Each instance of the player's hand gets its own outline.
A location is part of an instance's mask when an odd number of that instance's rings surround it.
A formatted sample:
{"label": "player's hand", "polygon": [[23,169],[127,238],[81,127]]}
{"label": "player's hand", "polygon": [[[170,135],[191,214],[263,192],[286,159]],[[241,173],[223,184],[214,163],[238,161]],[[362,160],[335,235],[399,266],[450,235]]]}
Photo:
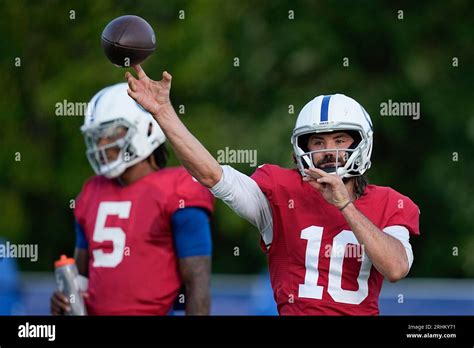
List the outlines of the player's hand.
{"label": "player's hand", "polygon": [[309,176],[302,178],[321,193],[326,201],[340,209],[343,207],[351,200],[350,195],[341,177],[337,175],[330,174],[320,169],[316,168],[305,169],[305,173]]}
{"label": "player's hand", "polygon": [[[69,312],[70,312],[72,308],[71,307],[68,299],[64,294],[59,291],[56,291],[52,296],[50,302],[51,315],[64,315]],[[81,292],[81,295],[84,299],[89,297],[89,294],[86,292]]]}
{"label": "player's hand", "polygon": [[67,297],[59,291],[56,291],[52,296],[50,301],[51,313],[53,315],[63,315],[67,312],[71,311],[71,307],[70,305]]}
{"label": "player's hand", "polygon": [[158,81],[154,81],[147,76],[139,64],[133,67],[138,76],[137,80],[130,72],[126,72],[125,77],[127,80],[129,87],[128,94],[140,105],[154,116],[159,116],[160,111],[165,107],[171,105],[170,98],[170,93],[172,76],[166,71],[162,73],[162,80]]}

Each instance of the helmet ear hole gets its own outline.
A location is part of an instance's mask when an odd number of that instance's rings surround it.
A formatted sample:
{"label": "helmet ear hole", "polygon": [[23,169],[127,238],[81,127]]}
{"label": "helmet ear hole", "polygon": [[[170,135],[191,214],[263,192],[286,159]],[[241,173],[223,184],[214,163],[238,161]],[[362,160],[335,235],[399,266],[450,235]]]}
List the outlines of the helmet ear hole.
{"label": "helmet ear hole", "polygon": [[353,142],[349,147],[349,149],[354,149],[358,146],[362,139],[360,134],[359,131],[353,130],[349,130],[351,131],[345,131],[348,135],[352,137],[353,141]]}
{"label": "helmet ear hole", "polygon": [[298,147],[300,147],[303,151],[304,152],[309,152],[308,143],[310,136],[315,133],[307,133],[309,134],[304,134],[298,137],[297,144],[298,142]]}
{"label": "helmet ear hole", "polygon": [[159,168],[165,168],[166,166],[169,155],[169,153],[166,146],[166,143],[163,143],[154,150],[153,153],[154,159]]}
{"label": "helmet ear hole", "polygon": [[152,122],[149,123],[149,124],[147,136],[150,136],[152,134],[153,126]]}

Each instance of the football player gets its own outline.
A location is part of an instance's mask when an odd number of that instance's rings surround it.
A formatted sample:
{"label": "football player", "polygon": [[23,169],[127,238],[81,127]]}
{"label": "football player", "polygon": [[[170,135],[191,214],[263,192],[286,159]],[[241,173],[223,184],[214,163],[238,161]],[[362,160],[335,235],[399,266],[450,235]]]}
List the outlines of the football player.
{"label": "football player", "polygon": [[[127,83],[122,83],[102,89],[92,98],[81,130],[85,138],[88,159],[96,175],[87,181],[77,199],[75,209],[76,237],[75,260],[80,274],[89,278],[85,301],[88,315],[165,315],[169,313],[183,284],[185,288],[184,302],[186,314],[198,315],[210,313],[210,298],[211,241],[209,217],[213,209],[213,198],[209,191],[190,176],[182,167],[166,168],[167,154],[164,135],[154,118],[127,95]],[[51,298],[51,310],[54,315],[63,314],[70,309],[67,298],[57,291]]]}
{"label": "football player", "polygon": [[268,256],[271,283],[279,313],[283,315],[377,315],[379,296],[384,277],[393,283],[406,276],[413,262],[413,254],[409,239],[410,235],[419,235],[419,209],[409,198],[388,187],[368,185],[365,175],[370,166],[373,138],[373,129],[370,117],[358,102],[342,94],[318,96],[305,105],[299,115],[291,138],[297,169],[288,169],[273,165],[260,166],[250,178],[227,165],[221,166],[186,128],[175,113],[170,101],[171,75],[164,71],[162,80],[157,82],[148,78],[140,66],[135,66],[138,80],[128,71],[125,76],[129,85],[129,95],[153,115],[169,139],[182,163],[193,176],[240,215],[259,228],[264,249]]}

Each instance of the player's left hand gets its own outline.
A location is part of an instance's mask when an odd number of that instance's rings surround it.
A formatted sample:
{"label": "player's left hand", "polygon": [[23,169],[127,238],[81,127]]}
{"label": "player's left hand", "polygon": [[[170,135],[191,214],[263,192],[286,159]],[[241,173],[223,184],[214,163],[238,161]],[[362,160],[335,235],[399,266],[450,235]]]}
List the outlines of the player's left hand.
{"label": "player's left hand", "polygon": [[321,193],[326,201],[340,209],[346,205],[351,199],[350,195],[341,177],[337,175],[327,173],[321,169],[315,168],[308,168],[310,169],[305,169],[305,173],[309,176],[304,177],[303,180],[307,182]]}

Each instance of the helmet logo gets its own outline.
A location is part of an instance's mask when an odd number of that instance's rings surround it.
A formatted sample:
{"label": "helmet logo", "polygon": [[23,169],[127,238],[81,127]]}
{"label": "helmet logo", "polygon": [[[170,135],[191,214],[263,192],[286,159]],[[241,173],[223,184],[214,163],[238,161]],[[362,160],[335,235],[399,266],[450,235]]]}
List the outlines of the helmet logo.
{"label": "helmet logo", "polygon": [[324,96],[322,101],[321,104],[320,122],[322,123],[328,121],[328,113],[329,103],[331,96],[332,95],[326,95],[328,96]]}

